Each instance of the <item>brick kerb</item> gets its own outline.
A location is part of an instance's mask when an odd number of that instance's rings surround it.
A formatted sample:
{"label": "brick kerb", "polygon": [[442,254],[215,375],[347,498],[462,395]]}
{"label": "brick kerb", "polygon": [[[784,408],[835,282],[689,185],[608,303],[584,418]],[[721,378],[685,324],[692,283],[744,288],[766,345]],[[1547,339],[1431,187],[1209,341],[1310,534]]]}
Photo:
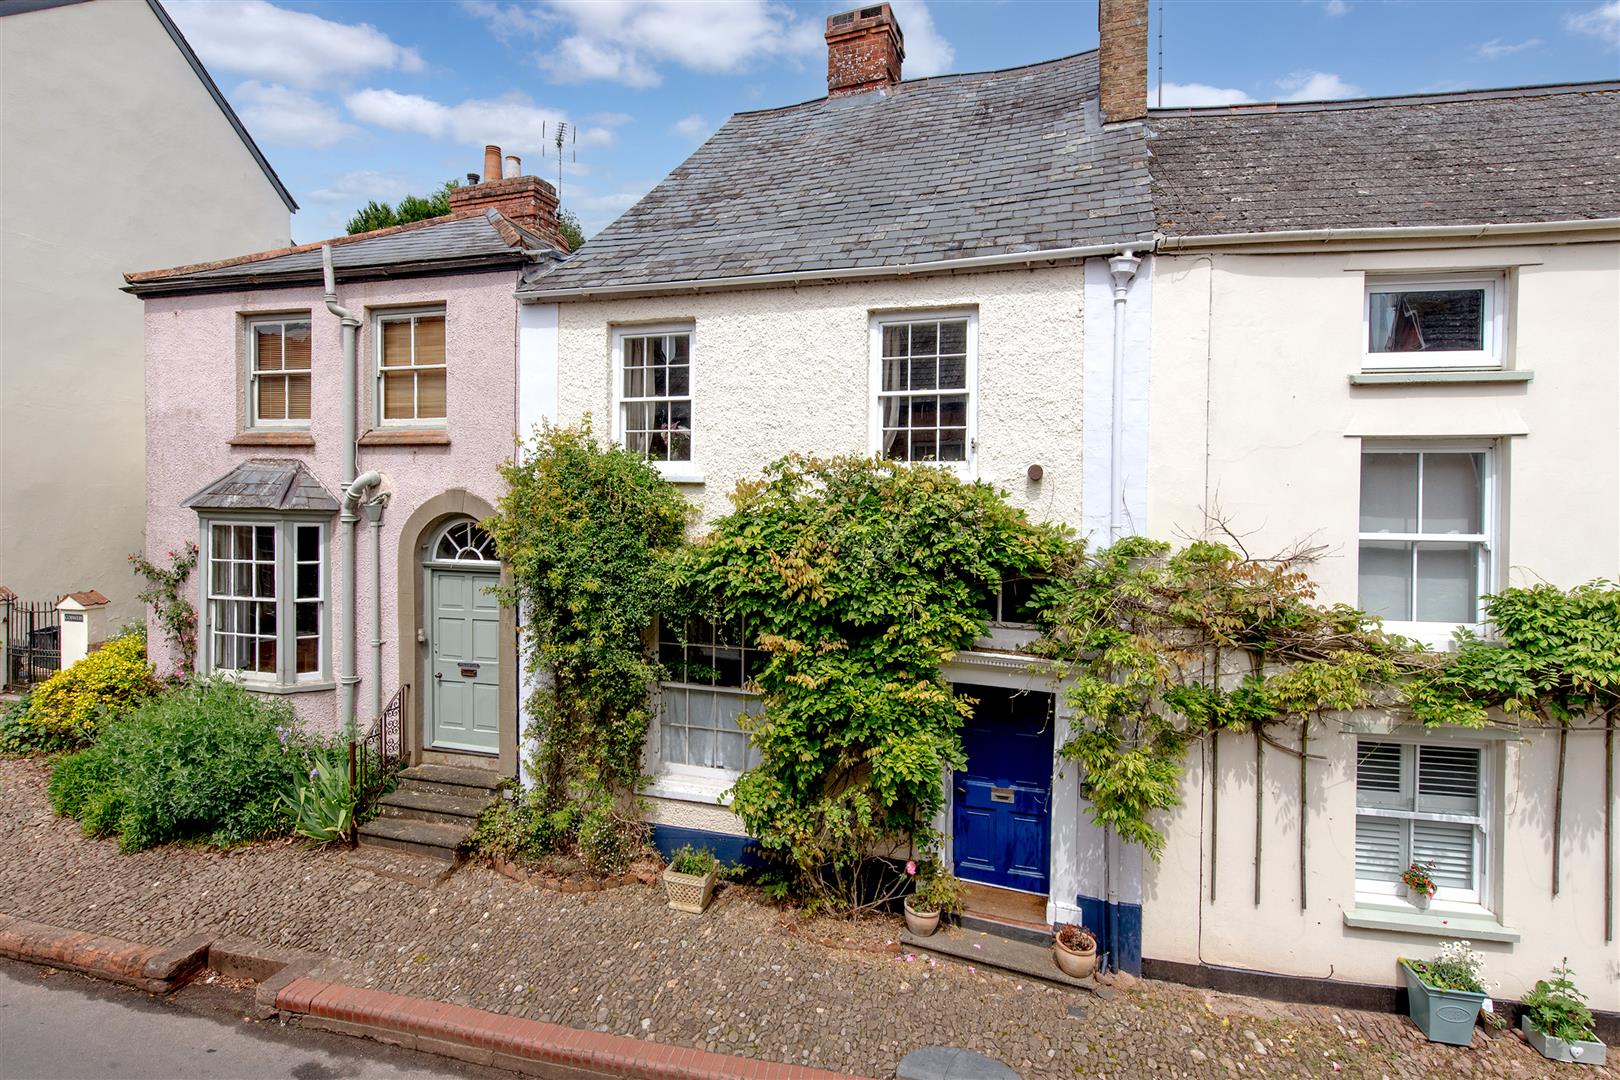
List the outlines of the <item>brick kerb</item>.
{"label": "brick kerb", "polygon": [[148,946],[108,936],[95,935],[42,924],[12,916],[0,915],[0,955],[12,959],[81,973],[156,993],[169,993],[185,983],[204,966],[209,940],[208,935],[192,935],[168,946]]}
{"label": "brick kerb", "polygon": [[534,1075],[581,1080],[592,1078],[633,1077],[648,1080],[695,1080],[719,1076],[751,1080],[779,1077],[783,1080],[850,1080],[846,1074],[657,1044],[625,1036],[576,1030],[538,1021],[302,977],[285,984],[274,1002],[280,1012],[309,1017],[314,1024],[392,1042],[412,1042],[417,1048],[487,1065],[500,1058],[506,1067]]}

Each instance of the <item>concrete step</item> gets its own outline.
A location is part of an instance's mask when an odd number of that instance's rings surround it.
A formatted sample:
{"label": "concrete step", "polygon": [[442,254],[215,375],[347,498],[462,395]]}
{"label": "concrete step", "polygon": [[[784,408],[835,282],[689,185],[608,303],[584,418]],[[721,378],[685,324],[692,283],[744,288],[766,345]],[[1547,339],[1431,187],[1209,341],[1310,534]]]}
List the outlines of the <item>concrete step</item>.
{"label": "concrete step", "polygon": [[[465,796],[438,793],[430,786],[407,780],[396,790],[383,796],[378,800],[382,816],[390,818],[411,819],[444,824],[457,824],[472,825],[485,808],[493,804],[498,797],[494,793],[478,796]],[[473,791],[483,789],[458,789]]]}
{"label": "concrete step", "polygon": [[362,845],[343,854],[344,859],[350,866],[373,875],[426,888],[431,888],[446,879],[455,869],[455,864],[436,856],[425,856],[389,847]]}
{"label": "concrete step", "polygon": [[1057,967],[1050,947],[983,932],[942,925],[938,931],[926,937],[919,937],[903,929],[900,940],[906,948],[985,968],[1000,970],[1005,973],[1087,991],[1102,998],[1113,997],[1116,992],[1089,979],[1080,980],[1069,977]]}
{"label": "concrete step", "polygon": [[439,859],[454,864],[461,860],[460,850],[472,831],[470,825],[458,825],[397,818],[379,817],[361,826],[358,832],[359,845],[385,847]]}
{"label": "concrete step", "polygon": [[399,774],[402,787],[407,785],[436,794],[467,798],[492,796],[506,778],[492,769],[460,766],[451,766],[423,763],[404,769]]}

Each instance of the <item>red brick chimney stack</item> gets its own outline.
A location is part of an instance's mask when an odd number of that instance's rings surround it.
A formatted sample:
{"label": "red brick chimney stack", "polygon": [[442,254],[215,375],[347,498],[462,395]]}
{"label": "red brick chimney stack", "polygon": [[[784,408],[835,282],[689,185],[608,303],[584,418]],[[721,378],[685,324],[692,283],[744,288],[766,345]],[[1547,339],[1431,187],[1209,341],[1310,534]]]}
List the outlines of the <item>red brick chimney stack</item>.
{"label": "red brick chimney stack", "polygon": [[1145,118],[1147,110],[1147,80],[1149,15],[1148,0],[1099,0],[1099,99],[1103,123],[1114,123]]}
{"label": "red brick chimney stack", "polygon": [[[502,157],[500,147],[492,145],[485,147],[484,182],[454,188],[448,196],[452,215],[460,217],[494,208],[512,222],[537,234],[552,246],[564,251],[569,250],[558,226],[558,198],[554,187],[538,177],[526,175],[502,176]],[[514,157],[506,159],[516,173],[520,168],[519,159]]]}
{"label": "red brick chimney stack", "polygon": [[829,16],[824,37],[828,46],[828,94],[833,97],[889,87],[900,81],[904,52],[903,34],[887,2]]}

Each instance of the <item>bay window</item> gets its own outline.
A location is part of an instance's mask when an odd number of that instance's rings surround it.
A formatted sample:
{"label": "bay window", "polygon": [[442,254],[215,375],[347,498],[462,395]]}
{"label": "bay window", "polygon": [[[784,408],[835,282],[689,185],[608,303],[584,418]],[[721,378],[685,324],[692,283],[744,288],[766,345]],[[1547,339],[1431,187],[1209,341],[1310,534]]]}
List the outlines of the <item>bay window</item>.
{"label": "bay window", "polygon": [[325,681],[327,668],[326,525],[314,520],[244,518],[204,520],[201,559],[204,570],[205,601],[199,638],[203,671],[238,675],[248,682],[280,687]]}

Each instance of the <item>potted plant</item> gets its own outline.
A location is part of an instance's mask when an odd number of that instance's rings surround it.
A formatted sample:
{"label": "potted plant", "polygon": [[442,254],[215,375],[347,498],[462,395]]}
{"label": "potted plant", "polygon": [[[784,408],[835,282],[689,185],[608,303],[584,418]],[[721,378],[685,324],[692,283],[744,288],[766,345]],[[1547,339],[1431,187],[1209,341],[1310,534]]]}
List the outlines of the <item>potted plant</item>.
{"label": "potted plant", "polygon": [[1400,964],[1408,989],[1409,1016],[1429,1040],[1454,1045],[1471,1045],[1474,1025],[1488,994],[1483,980],[1484,956],[1471,949],[1467,941],[1445,942],[1437,958],[1428,961],[1401,959]]}
{"label": "potted plant", "polygon": [[700,915],[710,903],[719,868],[719,861],[710,849],[684,845],[672,853],[669,865],[662,875],[670,908]]}
{"label": "potted plant", "polygon": [[1084,927],[1074,924],[1067,924],[1059,928],[1055,938],[1053,952],[1055,961],[1059,969],[1072,978],[1085,979],[1094,974],[1097,966],[1097,944],[1095,935]]}
{"label": "potted plant", "polygon": [[1433,863],[1423,864],[1414,861],[1402,874],[1401,879],[1407,890],[1407,897],[1414,906],[1420,910],[1427,910],[1437,889],[1432,875]]}
{"label": "potted plant", "polygon": [[904,915],[907,928],[914,936],[926,937],[937,931],[943,913],[957,911],[960,904],[960,882],[954,875],[942,870],[937,862],[927,863],[920,875],[916,861],[907,861],[906,874],[915,879],[915,889],[903,901]]}
{"label": "potted plant", "polygon": [[1547,1058],[1558,1061],[1599,1065],[1606,1064],[1606,1047],[1597,1038],[1591,1013],[1584,994],[1575,986],[1566,960],[1552,971],[1552,979],[1540,979],[1522,1001],[1521,1029],[1530,1043]]}

